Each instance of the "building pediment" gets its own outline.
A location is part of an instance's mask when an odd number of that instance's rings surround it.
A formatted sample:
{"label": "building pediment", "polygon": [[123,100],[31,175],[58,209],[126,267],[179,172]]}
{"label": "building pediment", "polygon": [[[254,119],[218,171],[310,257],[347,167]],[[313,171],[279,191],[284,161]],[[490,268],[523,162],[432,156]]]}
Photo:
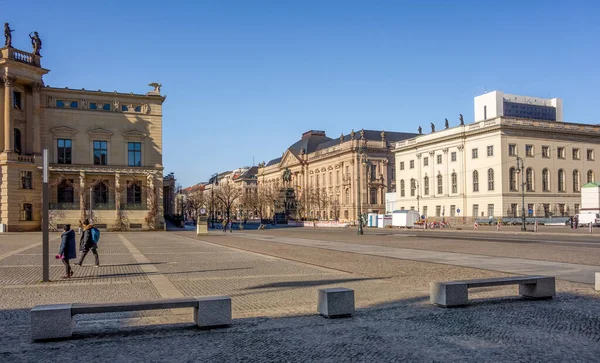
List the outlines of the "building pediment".
{"label": "building pediment", "polygon": [[287,150],[284,154],[279,164],[280,169],[281,168],[290,167],[296,165],[301,164],[301,160],[289,150]]}
{"label": "building pediment", "polygon": [[53,133],[72,134],[75,134],[77,131],[75,129],[65,126],[61,126],[59,127],[55,127],[50,130]]}
{"label": "building pediment", "polygon": [[143,133],[136,130],[131,130],[126,132],[125,133],[124,131],[123,136],[128,137],[146,137],[146,134]]}
{"label": "building pediment", "polygon": [[89,130],[88,133],[89,135],[106,136],[111,136],[114,134],[110,131],[102,128],[97,128],[95,129]]}

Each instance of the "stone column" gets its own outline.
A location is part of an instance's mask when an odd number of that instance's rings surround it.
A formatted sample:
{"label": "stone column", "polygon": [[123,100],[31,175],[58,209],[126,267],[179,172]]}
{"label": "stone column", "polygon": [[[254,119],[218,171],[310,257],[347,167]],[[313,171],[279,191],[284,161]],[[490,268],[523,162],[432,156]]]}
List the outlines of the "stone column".
{"label": "stone column", "polygon": [[40,113],[41,111],[40,106],[40,91],[42,87],[42,83],[35,83],[32,85],[33,97],[33,145],[33,150],[34,154],[41,154],[42,147],[41,146],[41,136]]}
{"label": "stone column", "polygon": [[80,172],[79,179],[79,186],[80,208],[80,219],[83,221],[85,218],[86,208],[85,203],[86,191],[87,193],[86,184],[86,176],[84,172]]}
{"label": "stone column", "polygon": [[16,79],[11,76],[4,76],[3,78],[5,89],[5,98],[4,121],[4,152],[12,152],[14,148],[13,145],[13,123],[11,117],[11,110],[13,106],[11,102],[12,98],[13,87],[12,86]]}
{"label": "stone column", "polygon": [[115,208],[116,218],[119,219],[120,208],[121,196],[120,173],[116,173],[115,176]]}

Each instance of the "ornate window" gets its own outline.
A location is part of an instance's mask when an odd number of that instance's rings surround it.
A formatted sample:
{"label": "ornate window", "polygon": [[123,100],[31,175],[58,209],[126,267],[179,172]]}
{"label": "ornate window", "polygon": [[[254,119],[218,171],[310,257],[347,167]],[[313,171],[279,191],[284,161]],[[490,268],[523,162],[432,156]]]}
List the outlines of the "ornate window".
{"label": "ornate window", "polygon": [[26,171],[22,170],[20,174],[21,174],[21,188],[24,189],[32,189],[32,172],[30,171]]}
{"label": "ornate window", "polygon": [[451,175],[452,191],[452,193],[457,193],[457,173],[453,172]]}
{"label": "ornate window", "polygon": [[18,154],[20,155],[22,152],[22,141],[21,130],[18,128],[14,128],[13,132],[14,138],[14,151]]}
{"label": "ornate window", "polygon": [[526,191],[529,192],[533,192],[534,190],[534,172],[532,168],[530,167],[526,169]]}
{"label": "ornate window", "polygon": [[515,192],[513,191],[518,191],[517,186],[517,176],[516,169],[513,167],[512,166],[509,170],[509,190]]}
{"label": "ornate window", "polygon": [[565,174],[563,169],[559,169],[558,172],[558,191],[561,192],[565,192],[566,190]]}
{"label": "ornate window", "polygon": [[443,194],[443,176],[440,174],[438,174],[437,179],[437,194]]}
{"label": "ornate window", "polygon": [[372,181],[377,179],[377,165],[373,164],[371,164],[370,167],[370,180],[372,180]]}
{"label": "ornate window", "polygon": [[74,203],[74,194],[73,181],[72,179],[68,180],[64,179],[57,186],[57,201],[60,205],[60,203]]}
{"label": "ornate window", "polygon": [[371,188],[370,193],[370,204],[374,204],[373,205],[377,204],[377,192],[376,188]]}
{"label": "ornate window", "polygon": [[57,139],[57,164],[72,164],[72,139]]}
{"label": "ornate window", "polygon": [[93,142],[94,152],[94,165],[107,165],[107,141],[95,141]]}
{"label": "ornate window", "polygon": [[350,200],[350,189],[346,189],[346,197],[345,195],[346,203],[347,205],[351,203]]}
{"label": "ornate window", "polygon": [[473,176],[473,192],[478,192],[479,190],[479,180],[478,171],[473,171],[472,178]]}
{"label": "ornate window", "polygon": [[580,174],[578,170],[574,170],[573,173],[573,192],[580,192]]}
{"label": "ornate window", "polygon": [[490,168],[489,170],[488,168],[488,191],[493,191],[494,189],[494,170]]}
{"label": "ornate window", "polygon": [[410,182],[410,194],[413,198],[415,196],[416,186],[416,181],[413,177]]}
{"label": "ornate window", "polygon": [[23,221],[32,221],[33,212],[32,211],[33,207],[31,203],[24,203],[23,206],[22,213],[22,217],[21,217]]}
{"label": "ornate window", "polygon": [[587,175],[587,183],[591,183],[595,182],[595,175],[593,171],[594,170],[588,170]]}
{"label": "ornate window", "polygon": [[402,180],[400,180],[400,195],[401,197],[405,197],[405,182],[402,178]]}
{"label": "ornate window", "polygon": [[542,171],[542,190],[545,191],[550,191],[550,179],[549,170],[546,168],[545,167]]}
{"label": "ornate window", "polygon": [[[131,166],[141,167],[141,143],[139,142],[129,142],[128,145],[128,165]],[[325,173],[323,173],[323,185],[325,185]]]}
{"label": "ornate window", "polygon": [[429,178],[430,177],[426,176],[424,178],[424,195],[429,195]]}

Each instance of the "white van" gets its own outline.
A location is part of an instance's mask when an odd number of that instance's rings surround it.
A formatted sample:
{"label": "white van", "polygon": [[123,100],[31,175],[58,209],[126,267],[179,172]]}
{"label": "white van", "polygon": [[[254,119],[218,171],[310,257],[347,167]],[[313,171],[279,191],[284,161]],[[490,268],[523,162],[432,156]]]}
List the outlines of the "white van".
{"label": "white van", "polygon": [[582,214],[577,214],[576,216],[578,220],[578,226],[588,226],[591,222],[594,226],[598,226],[600,223],[600,214],[596,213],[586,213]]}

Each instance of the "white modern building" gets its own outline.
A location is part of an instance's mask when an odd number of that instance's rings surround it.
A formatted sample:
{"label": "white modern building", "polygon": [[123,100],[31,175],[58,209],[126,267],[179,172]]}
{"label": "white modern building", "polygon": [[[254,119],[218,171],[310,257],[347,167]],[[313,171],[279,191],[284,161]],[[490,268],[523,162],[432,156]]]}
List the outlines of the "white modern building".
{"label": "white modern building", "polygon": [[[564,216],[577,214],[581,206],[581,185],[596,181],[595,176],[600,170],[600,159],[596,161],[595,154],[600,151],[600,126],[498,116],[486,120],[459,126],[397,142],[394,150],[396,169],[396,196],[395,209],[414,209],[429,217],[467,217],[467,221],[474,217],[488,217],[521,216],[523,181],[525,190],[525,212],[531,216]],[[523,161],[524,167],[518,168],[517,157]]]}
{"label": "white modern building", "polygon": [[558,98],[549,99],[536,97],[507,94],[501,91],[491,91],[474,98],[474,120],[479,121],[491,119],[498,117],[506,117],[523,118],[535,120],[556,121],[563,121],[563,115],[562,100]]}

